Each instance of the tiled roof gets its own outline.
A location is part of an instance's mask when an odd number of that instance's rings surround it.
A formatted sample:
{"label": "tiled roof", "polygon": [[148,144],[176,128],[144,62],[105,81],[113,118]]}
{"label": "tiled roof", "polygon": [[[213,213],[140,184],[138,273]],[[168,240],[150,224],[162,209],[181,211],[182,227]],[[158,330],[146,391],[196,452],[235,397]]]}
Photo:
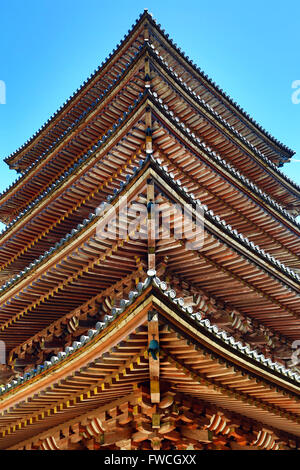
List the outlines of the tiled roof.
{"label": "tiled roof", "polygon": [[111,129],[108,130],[106,134],[102,136],[100,140],[95,144],[70,168],[54,182],[45,190],[31,203],[24,210],[18,214],[18,216],[9,223],[5,227],[0,233],[0,237],[2,235],[12,228],[15,224],[18,221],[29,212],[37,205],[55,189],[57,188],[72,174],[83,164],[94,156],[95,152],[97,152],[105,143],[120,127],[127,118],[137,106],[146,94],[147,92],[140,95],[138,100],[135,100],[132,106],[131,105],[125,113],[124,111],[123,117],[119,119],[117,123],[113,125]]}
{"label": "tiled roof", "polygon": [[[163,171],[165,176],[169,179],[170,183],[176,184],[178,191],[188,198],[192,204],[196,205],[198,204],[203,208],[205,216],[222,230],[230,234],[233,238],[267,262],[271,263],[274,267],[278,268],[286,275],[294,281],[300,282],[300,276],[288,267],[256,245],[234,229],[211,210],[201,204],[201,201],[197,201],[177,182],[169,174],[166,168],[161,168],[157,162],[149,155],[146,160],[141,160],[138,168],[136,167],[133,175],[127,175],[127,182],[114,191],[114,195],[107,196],[107,201],[110,203],[125,189],[127,185],[141,170],[144,165],[151,159],[152,164],[156,166],[159,171]],[[9,280],[0,288],[1,293],[12,287],[16,283],[52,255],[66,243],[79,234],[79,233],[105,210],[106,203],[103,202],[95,213],[91,213],[88,219],[86,219],[58,242],[51,248],[34,261],[27,267]]]}
{"label": "tiled roof", "polygon": [[198,73],[222,96],[232,105],[249,121],[271,140],[275,144],[280,147],[292,156],[295,152],[275,138],[258,123],[221,88],[198,67],[182,50],[169,36],[162,27],[153,17],[154,16],[150,15],[150,19],[153,23],[167,40],[174,49],[178,52],[181,57],[191,65],[194,70]]}
{"label": "tiled roof", "polygon": [[104,92],[96,98],[92,104],[81,113],[78,117],[47,149],[33,162],[24,170],[14,182],[9,185],[7,189],[3,191],[0,195],[0,199],[7,194],[23,180],[37,164],[39,162],[49,154],[63,139],[73,132],[75,127],[79,125],[86,117],[89,113],[93,111],[97,105],[103,101],[106,97],[120,82],[126,71],[134,61],[136,57],[140,52],[140,50],[132,59],[132,60],[123,71],[122,74],[120,74],[114,79],[112,83],[108,85]]}
{"label": "tiled roof", "polygon": [[31,203],[14,219],[1,230],[0,237],[7,232],[24,216],[43,200],[49,194],[60,185],[85,162],[93,156],[95,152],[99,150],[106,140],[116,132],[127,117],[138,105],[146,95],[152,98],[156,104],[168,117],[177,128],[191,139],[198,146],[210,156],[217,164],[222,166],[225,170],[230,172],[232,176],[239,179],[249,190],[253,192],[259,197],[269,204],[295,225],[300,228],[300,220],[298,221],[285,209],[267,194],[251,181],[223,159],[214,151],[197,137],[177,118],[175,118],[173,112],[168,110],[168,106],[164,104],[162,100],[157,98],[156,93],[151,93],[150,89],[146,89],[144,93],[140,95],[139,99],[134,102],[134,105],[129,107],[127,111],[109,131],[95,144],[69,169]]}
{"label": "tiled roof", "polygon": [[208,113],[218,120],[221,124],[234,134],[247,145],[247,147],[269,166],[282,178],[300,190],[300,186],[291,179],[280,170],[278,168],[275,164],[252,144],[238,131],[232,126],[223,118],[207,103],[195,92],[179,77],[177,73],[173,71],[171,67],[169,67],[168,63],[163,59],[153,45],[149,45],[149,46],[155,54],[158,61],[162,63],[168,70],[168,71],[172,77],[180,86],[184,88],[187,93],[194,99],[200,103],[202,107],[204,107]]}
{"label": "tiled roof", "polygon": [[64,351],[59,352],[57,355],[53,355],[49,361],[45,361],[43,365],[39,365],[17,379],[13,380],[8,384],[0,388],[0,396],[8,392],[32,378],[40,374],[58,363],[63,362],[66,357],[70,356],[81,348],[95,337],[134,302],[151,284],[158,288],[174,305],[191,318],[203,330],[210,333],[225,344],[232,350],[237,351],[241,353],[248,358],[252,359],[271,370],[296,383],[300,383],[300,375],[286,368],[282,365],[265,358],[264,354],[259,354],[256,350],[252,350],[247,346],[216,326],[210,323],[209,319],[202,319],[201,313],[197,312],[194,313],[192,307],[186,307],[183,298],[177,298],[176,292],[173,288],[168,288],[166,283],[158,278],[155,271],[148,271],[148,276],[145,281],[138,284],[136,290],[129,293],[128,299],[122,299],[119,308],[115,307],[112,308],[110,314],[106,314],[103,321],[97,322],[94,329],[88,330],[88,335],[82,335],[79,341],[74,341],[72,346],[67,346]]}

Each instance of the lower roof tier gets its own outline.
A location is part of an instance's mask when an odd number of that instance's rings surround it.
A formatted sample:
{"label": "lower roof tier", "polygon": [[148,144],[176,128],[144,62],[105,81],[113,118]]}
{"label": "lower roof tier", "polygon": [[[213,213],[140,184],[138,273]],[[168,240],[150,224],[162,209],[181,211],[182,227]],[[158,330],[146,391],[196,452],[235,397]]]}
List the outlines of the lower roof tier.
{"label": "lower roof tier", "polygon": [[[102,434],[103,445],[109,443],[105,421],[115,419],[130,423],[131,430],[135,429],[135,414],[145,414],[155,407],[163,419],[164,411],[176,401],[179,411],[185,402],[186,418],[180,413],[177,432],[178,439],[186,436],[201,444],[217,444],[222,429],[226,437],[229,432],[236,445],[260,446],[267,441],[261,432],[267,432],[270,447],[286,448],[290,445],[296,446],[300,433],[299,384],[248,355],[233,344],[226,343],[215,329],[205,326],[173,300],[170,292],[165,293],[162,283],[153,278],[148,278],[136,295],[121,309],[115,312],[106,323],[100,326],[46,365],[44,369],[37,371],[0,397],[0,448],[33,448],[49,444],[46,437],[53,436],[63,446],[62,435],[68,439],[74,432],[73,426],[80,422],[80,440],[91,438],[92,419],[99,418],[95,432]],[[152,431],[147,426],[147,417],[131,439],[133,443],[147,439]],[[197,437],[189,435],[185,426],[189,418],[194,420]],[[176,428],[162,427],[166,420],[162,419],[158,427],[161,435],[168,440],[168,433]],[[132,420],[126,413],[128,400],[133,410]],[[107,417],[111,408],[119,409],[115,416]],[[217,426],[214,415],[221,416],[222,426]]]}

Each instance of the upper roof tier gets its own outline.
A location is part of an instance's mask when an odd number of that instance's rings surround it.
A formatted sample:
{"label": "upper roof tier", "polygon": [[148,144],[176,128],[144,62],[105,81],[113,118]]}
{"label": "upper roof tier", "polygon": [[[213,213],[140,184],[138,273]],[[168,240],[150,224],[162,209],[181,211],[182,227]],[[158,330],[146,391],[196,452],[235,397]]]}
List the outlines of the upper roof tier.
{"label": "upper roof tier", "polygon": [[176,62],[177,67],[185,69],[192,87],[203,100],[256,148],[260,152],[277,166],[281,166],[291,158],[295,153],[272,136],[255,121],[235,102],[220,88],[205,75],[176,45],[161,28],[147,11],[146,9],[117,47],[108,57],[83,84],[39,130],[21,147],[5,159],[10,168],[22,172],[32,165],[39,159],[67,132],[76,124],[83,114],[89,112],[98,98],[126,67],[136,52],[147,39],[159,50],[164,58],[168,59],[169,63]]}

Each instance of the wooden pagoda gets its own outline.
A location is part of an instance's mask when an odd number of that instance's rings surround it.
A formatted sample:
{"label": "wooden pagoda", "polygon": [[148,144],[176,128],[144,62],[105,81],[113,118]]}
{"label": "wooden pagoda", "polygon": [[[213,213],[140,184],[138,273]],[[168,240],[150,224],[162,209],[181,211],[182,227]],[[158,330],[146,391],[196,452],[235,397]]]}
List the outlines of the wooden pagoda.
{"label": "wooden pagoda", "polygon": [[[0,449],[45,450],[107,449],[288,450],[299,448],[300,429],[299,376],[295,346],[300,338],[299,274],[300,270],[300,224],[295,220],[300,211],[300,188],[279,170],[294,153],[269,134],[191,62],[146,10],[113,52],[32,138],[4,161],[21,175],[0,197],[0,218],[6,225],[0,236],[0,339],[6,346],[6,363],[1,365],[0,418]],[[186,208],[190,215],[191,230],[197,228],[196,217],[200,206],[204,223],[202,248],[187,246],[187,237],[175,237],[179,217]],[[127,211],[131,229],[126,236],[113,236],[114,215],[122,213],[125,198],[130,209],[135,203],[147,207],[147,214],[137,222],[133,212]],[[158,236],[153,236],[152,209],[155,202],[166,213],[176,207],[170,217],[170,235],[165,237],[163,224]],[[98,237],[98,224],[109,227],[106,237]]]}

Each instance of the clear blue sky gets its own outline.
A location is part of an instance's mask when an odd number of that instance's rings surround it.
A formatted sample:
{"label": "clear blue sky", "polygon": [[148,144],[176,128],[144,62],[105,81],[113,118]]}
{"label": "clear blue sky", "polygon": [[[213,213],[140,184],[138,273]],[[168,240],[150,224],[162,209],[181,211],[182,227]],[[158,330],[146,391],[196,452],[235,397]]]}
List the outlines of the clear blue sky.
{"label": "clear blue sky", "polygon": [[198,0],[115,0],[110,2],[98,0],[15,0],[11,2],[1,2],[0,60],[0,79],[6,82],[6,104],[0,106],[0,191],[4,190],[16,177],[16,173],[8,168],[3,159],[26,141],[82,83],[106,57],[121,39],[141,12],[147,8],[186,54],[253,117],[274,136],[297,152],[291,163],[284,166],[282,170],[300,184],[300,106],[292,103],[292,83],[300,78],[300,0],[253,0],[249,1],[227,0],[202,1]]}

